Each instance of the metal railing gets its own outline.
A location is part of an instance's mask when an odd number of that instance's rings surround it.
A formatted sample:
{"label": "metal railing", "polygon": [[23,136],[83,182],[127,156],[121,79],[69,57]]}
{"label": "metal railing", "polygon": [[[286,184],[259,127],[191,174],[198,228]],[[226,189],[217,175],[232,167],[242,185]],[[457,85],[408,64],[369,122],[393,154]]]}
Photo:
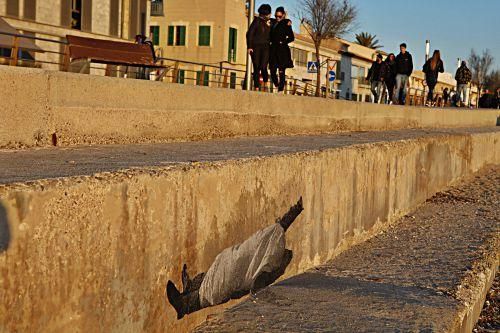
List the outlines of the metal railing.
{"label": "metal railing", "polygon": [[[160,70],[144,70],[129,66],[93,64],[83,59],[85,71],[76,71],[83,73],[128,78],[159,79],[163,82],[233,89],[245,89],[245,65],[224,61],[214,64],[186,61],[164,57],[158,57],[157,62],[165,67]],[[68,44],[64,37],[52,36],[61,40],[4,32],[0,32],[0,35],[12,36],[12,43],[9,56],[0,54],[0,65],[35,67],[40,68],[50,66],[50,68],[62,71],[75,71],[69,63]],[[316,90],[316,85],[313,81],[287,77],[284,93],[301,96],[315,96]],[[406,101],[406,105],[424,105],[426,97],[422,89],[414,88],[409,88]],[[44,44],[40,46],[46,56],[35,55],[28,58],[23,57],[23,52],[29,54],[38,53],[28,49],[24,50],[19,41],[24,38]],[[332,90],[324,84],[320,87],[321,97],[335,99],[344,99],[337,90]],[[274,93],[275,89],[270,81],[261,90]]]}

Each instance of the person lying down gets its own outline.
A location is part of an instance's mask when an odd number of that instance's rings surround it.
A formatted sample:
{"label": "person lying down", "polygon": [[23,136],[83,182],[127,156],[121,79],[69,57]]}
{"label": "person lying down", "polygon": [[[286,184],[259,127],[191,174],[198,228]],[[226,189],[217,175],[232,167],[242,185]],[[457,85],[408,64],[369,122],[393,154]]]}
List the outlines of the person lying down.
{"label": "person lying down", "polygon": [[169,280],[166,287],[167,299],[177,312],[177,318],[181,319],[184,315],[195,312],[203,308],[218,305],[233,299],[241,298],[250,292],[254,293],[276,281],[284,272],[292,258],[292,251],[285,248],[285,233],[291,225],[303,210],[302,196],[295,205],[272,225],[258,231],[242,243],[226,249],[219,254],[206,273],[200,273],[190,280],[185,263],[182,272],[182,293],[178,290],[173,282]]}

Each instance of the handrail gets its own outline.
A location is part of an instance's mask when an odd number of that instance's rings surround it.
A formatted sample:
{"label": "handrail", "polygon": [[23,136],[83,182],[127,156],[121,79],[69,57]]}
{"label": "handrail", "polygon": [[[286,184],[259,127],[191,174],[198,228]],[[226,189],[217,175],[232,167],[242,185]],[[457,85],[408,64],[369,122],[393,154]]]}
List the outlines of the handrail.
{"label": "handrail", "polygon": [[23,38],[36,40],[49,42],[53,42],[59,44],[63,44],[63,45],[67,44],[67,41],[59,41],[51,39],[33,36],[29,36],[29,35],[13,33],[0,31],[0,35],[7,35],[9,36]]}
{"label": "handrail", "polygon": [[[181,70],[185,73],[192,73],[188,76],[184,74],[183,82],[191,82],[197,85],[206,85],[223,88],[244,89],[242,82],[247,79],[245,70],[243,70],[244,65],[223,61],[216,63],[202,63],[194,61],[182,60],[165,57],[157,57],[158,61],[167,67],[164,73],[156,72],[161,81],[176,83],[181,83],[179,74]],[[52,66],[64,71],[68,70],[67,43],[66,37],[53,37],[61,40],[47,38],[16,33],[4,32],[0,31],[0,35],[13,36],[13,41],[10,57],[0,55],[1,65],[40,67],[43,65]],[[43,50],[53,57],[30,59],[18,57],[19,50],[24,49],[17,41],[21,38],[67,46],[64,52],[57,51],[47,45],[47,50]],[[303,96],[314,96],[316,91],[316,84],[309,80],[286,76],[287,81],[285,93]],[[138,73],[133,67],[123,66],[108,66],[101,64],[93,66],[88,63],[86,72],[99,73],[110,76],[127,77]],[[407,101],[408,105],[424,105],[425,99],[424,90],[416,87],[409,87]],[[330,90],[327,83],[322,83],[320,91],[320,95],[325,98],[347,99]],[[273,91],[272,83],[268,82],[265,91]],[[208,81],[204,75],[196,75],[200,72],[204,73],[209,72]],[[50,36],[46,33],[30,31],[30,32]],[[436,92],[437,100],[441,94]],[[155,73],[155,69],[150,72]]]}

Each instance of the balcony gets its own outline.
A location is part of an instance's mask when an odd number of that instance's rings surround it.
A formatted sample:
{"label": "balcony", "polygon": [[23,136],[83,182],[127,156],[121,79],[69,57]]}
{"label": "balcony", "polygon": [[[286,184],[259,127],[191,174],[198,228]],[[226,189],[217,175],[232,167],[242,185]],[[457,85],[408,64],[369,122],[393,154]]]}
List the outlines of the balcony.
{"label": "balcony", "polygon": [[151,3],[151,16],[164,16],[164,13],[163,0],[153,0]]}

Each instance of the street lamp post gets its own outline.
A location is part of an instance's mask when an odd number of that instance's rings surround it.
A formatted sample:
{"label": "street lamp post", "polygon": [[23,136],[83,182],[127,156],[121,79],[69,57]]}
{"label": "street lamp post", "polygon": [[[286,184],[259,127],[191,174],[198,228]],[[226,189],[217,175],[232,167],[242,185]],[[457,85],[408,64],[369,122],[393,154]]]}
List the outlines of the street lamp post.
{"label": "street lamp post", "polygon": [[[425,55],[425,62],[427,62],[429,58],[430,54],[430,40],[426,40]],[[424,84],[423,87],[423,96],[424,104],[427,104],[426,88],[426,84]],[[424,79],[425,81],[425,78]]]}
{"label": "street lamp post", "polygon": [[[252,62],[250,54],[249,55],[247,51],[246,70],[246,74],[245,87],[247,91],[252,89],[251,88],[251,78],[252,66]],[[248,28],[249,28],[253,20],[255,11],[255,0],[248,0]]]}

